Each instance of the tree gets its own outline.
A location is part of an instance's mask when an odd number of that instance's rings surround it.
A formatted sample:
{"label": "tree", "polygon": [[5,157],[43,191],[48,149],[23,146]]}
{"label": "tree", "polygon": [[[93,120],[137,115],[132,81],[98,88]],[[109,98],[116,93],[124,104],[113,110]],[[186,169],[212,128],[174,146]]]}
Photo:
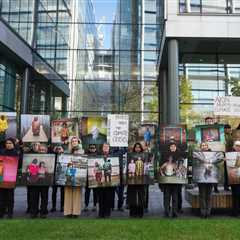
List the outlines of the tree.
{"label": "tree", "polygon": [[240,96],[240,79],[238,78],[230,78],[232,79],[228,82],[230,82],[231,92],[233,96]]}
{"label": "tree", "polygon": [[185,122],[187,125],[189,122],[190,117],[192,118],[193,111],[192,109],[192,105],[193,99],[191,82],[189,80],[186,76],[182,76],[180,79],[180,117],[181,121]]}

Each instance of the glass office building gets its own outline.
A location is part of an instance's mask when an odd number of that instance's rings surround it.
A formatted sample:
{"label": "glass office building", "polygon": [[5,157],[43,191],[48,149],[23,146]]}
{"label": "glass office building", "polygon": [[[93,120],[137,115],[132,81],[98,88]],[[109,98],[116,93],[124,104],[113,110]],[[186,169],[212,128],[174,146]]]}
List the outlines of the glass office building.
{"label": "glass office building", "polygon": [[[164,11],[162,19],[165,23],[164,28],[165,34],[160,41],[160,45],[162,50],[159,54],[158,62],[160,78],[160,83],[163,88],[164,77],[168,85],[172,81],[179,88],[178,101],[173,104],[179,107],[180,122],[186,123],[191,127],[197,124],[204,123],[205,116],[211,116],[215,117],[215,121],[222,122],[228,122],[234,126],[240,122],[238,118],[233,119],[225,117],[214,116],[213,109],[214,98],[218,96],[240,96],[240,62],[239,58],[240,50],[239,46],[240,36],[238,29],[240,18],[238,0],[224,0],[220,1],[208,0],[175,0],[177,1],[165,2],[166,5],[164,9],[164,1],[161,1]],[[172,65],[176,65],[177,71],[173,70],[176,77],[168,73]],[[167,101],[172,101],[168,97],[175,90],[170,90],[165,86],[167,90]],[[170,105],[162,105],[162,109],[167,108],[168,114],[167,115],[171,114]],[[165,71],[165,77],[161,75]],[[166,123],[170,118],[164,120]],[[177,119],[177,115],[172,118]]]}

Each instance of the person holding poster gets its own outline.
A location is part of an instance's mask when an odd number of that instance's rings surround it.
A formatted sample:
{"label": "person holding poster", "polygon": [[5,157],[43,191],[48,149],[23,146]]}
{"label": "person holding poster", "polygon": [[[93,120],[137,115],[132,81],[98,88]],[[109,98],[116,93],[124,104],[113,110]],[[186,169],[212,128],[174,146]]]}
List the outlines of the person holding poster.
{"label": "person holding poster", "polygon": [[[112,205],[113,205],[113,201],[115,194],[115,187],[102,187],[97,189],[98,193],[99,205],[99,217],[102,218],[110,217],[111,213]],[[104,157],[104,159],[105,161],[108,157],[110,153],[110,147],[108,143],[104,143],[102,149],[102,153]]]}
{"label": "person holding poster", "polygon": [[[144,212],[145,196],[145,185],[128,185],[127,194],[127,199],[129,207],[129,213],[130,217],[143,217]],[[138,142],[134,144],[133,151],[133,152],[137,154],[140,154],[144,152],[142,145]],[[139,168],[143,167],[143,165],[140,160],[136,165],[136,169]]]}
{"label": "person holding poster", "polygon": [[[13,215],[14,203],[14,188],[0,188],[0,218],[3,218],[7,209],[7,217],[11,219]],[[0,155],[7,156],[18,156],[18,153],[15,147],[15,143],[14,139],[10,138],[5,141],[5,145],[4,149],[0,151]]]}
{"label": "person holding poster", "polygon": [[[180,184],[163,184],[164,205],[165,213],[165,217],[169,217],[171,208],[172,208],[172,217],[178,217],[178,212],[182,212],[182,185]],[[167,153],[166,153],[164,157],[165,163],[160,167],[160,171],[161,175],[169,176],[176,175],[177,173],[177,163],[180,158],[181,160],[181,155],[179,151],[175,142],[173,142],[169,144],[169,149]]]}
{"label": "person holding poster", "polygon": [[[231,184],[233,185],[229,185],[231,186],[232,194],[232,215],[234,216],[238,216],[240,212],[240,184]],[[235,141],[233,147],[233,151],[236,152],[240,152],[240,141]]]}
{"label": "person holding poster", "polygon": [[[77,218],[81,213],[81,187],[79,187],[65,186],[64,191],[64,216],[69,217]],[[73,154],[84,154],[84,150],[82,149],[82,145],[80,140],[78,137],[74,136],[75,137],[72,137],[70,145],[70,152]]]}
{"label": "person holding poster", "polygon": [[[198,183],[199,193],[200,211],[202,217],[205,218],[209,217],[211,212],[211,199],[213,184],[211,183]],[[200,145],[200,151],[204,152],[211,151],[211,148],[210,150],[207,142],[202,142]]]}

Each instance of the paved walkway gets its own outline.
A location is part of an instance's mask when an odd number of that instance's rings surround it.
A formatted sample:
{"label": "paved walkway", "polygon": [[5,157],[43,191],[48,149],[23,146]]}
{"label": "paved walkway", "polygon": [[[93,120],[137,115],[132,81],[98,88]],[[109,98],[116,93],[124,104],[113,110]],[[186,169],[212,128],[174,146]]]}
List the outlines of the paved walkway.
{"label": "paved walkway", "polygon": [[[149,212],[144,214],[144,218],[152,218],[152,217],[156,218],[163,217],[164,212],[163,209],[163,196],[162,192],[158,189],[158,184],[150,186],[149,191]],[[26,187],[17,187],[15,191],[15,201],[14,218],[25,218],[30,216],[25,213],[26,209]],[[199,218],[199,216],[191,211],[190,205],[185,201],[184,196],[184,187],[183,190],[183,214],[180,214],[181,218]],[[97,218],[97,212],[91,212],[92,204],[92,192],[91,195],[89,207],[89,211],[87,212],[82,211],[80,218]],[[116,210],[112,212],[111,218],[116,218],[127,219],[129,216],[129,211],[125,208],[123,212],[121,212]],[[63,218],[63,213],[59,212],[60,204],[60,192],[58,192],[57,208],[58,210],[57,212],[48,214],[48,218]],[[214,213],[213,218],[222,218],[229,217],[229,211],[218,211]],[[51,187],[49,193],[49,201],[48,208],[50,211],[51,207]],[[117,201],[117,195],[115,200]],[[117,203],[115,204],[117,207]]]}

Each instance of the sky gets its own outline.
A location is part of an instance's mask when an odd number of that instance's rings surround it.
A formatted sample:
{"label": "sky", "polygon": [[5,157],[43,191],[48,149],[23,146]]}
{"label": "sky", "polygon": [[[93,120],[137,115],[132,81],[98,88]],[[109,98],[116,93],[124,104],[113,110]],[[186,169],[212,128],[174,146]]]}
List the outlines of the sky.
{"label": "sky", "polygon": [[[115,14],[116,13],[117,3],[118,0],[92,0],[95,10],[96,23],[102,22],[109,23],[113,23]],[[107,25],[102,25],[102,31],[104,35],[104,48],[107,49],[111,48],[111,41],[112,25],[110,24],[105,24]]]}

